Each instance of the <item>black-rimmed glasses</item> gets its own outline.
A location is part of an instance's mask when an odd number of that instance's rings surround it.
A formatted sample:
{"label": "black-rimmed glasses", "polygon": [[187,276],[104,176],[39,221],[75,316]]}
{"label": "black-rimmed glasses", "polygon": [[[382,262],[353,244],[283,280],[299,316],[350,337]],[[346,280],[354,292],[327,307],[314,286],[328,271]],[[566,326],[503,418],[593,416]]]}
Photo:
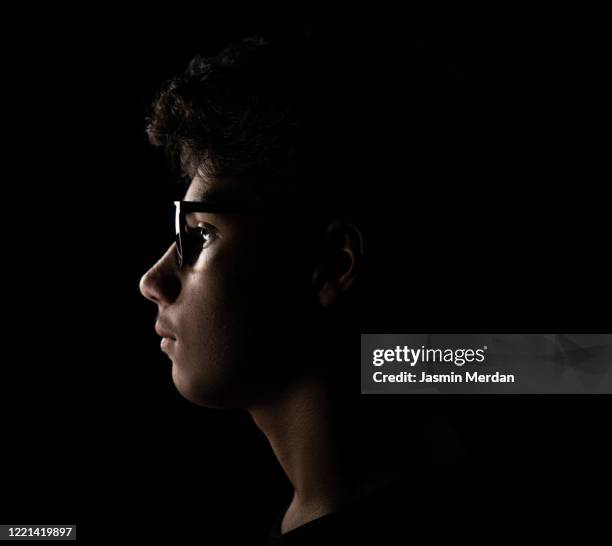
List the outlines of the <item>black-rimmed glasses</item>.
{"label": "black-rimmed glasses", "polygon": [[[243,205],[234,203],[222,203],[191,201],[175,201],[175,228],[178,265],[181,269],[185,262],[186,251],[194,244],[201,244],[201,240],[205,230],[209,229],[202,225],[192,226],[187,220],[188,213],[236,213],[253,212],[252,209]],[[194,239],[199,237],[199,241],[194,242]]]}

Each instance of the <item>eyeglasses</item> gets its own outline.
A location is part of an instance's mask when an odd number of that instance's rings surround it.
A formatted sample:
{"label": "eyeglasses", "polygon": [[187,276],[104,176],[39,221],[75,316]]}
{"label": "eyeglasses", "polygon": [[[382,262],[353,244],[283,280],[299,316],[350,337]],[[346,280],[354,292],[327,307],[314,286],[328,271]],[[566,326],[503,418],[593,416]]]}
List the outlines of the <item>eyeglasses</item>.
{"label": "eyeglasses", "polygon": [[189,213],[254,213],[272,217],[281,222],[286,222],[286,225],[292,225],[292,235],[298,233],[300,229],[304,231],[304,237],[311,239],[317,228],[323,229],[329,222],[331,211],[335,217],[338,213],[337,207],[328,210],[325,204],[320,202],[314,206],[288,207],[287,203],[269,202],[255,206],[240,202],[225,201],[220,202],[182,201],[174,201],[175,209],[175,233],[178,267],[182,269],[185,264],[196,256],[203,247],[202,242],[206,234],[214,236],[214,228],[203,222],[196,221],[188,222]]}
{"label": "eyeglasses", "polygon": [[204,232],[210,232],[213,230],[207,227],[201,222],[197,222],[198,225],[194,226],[187,221],[187,215],[190,213],[236,213],[253,212],[252,209],[243,205],[234,203],[222,203],[190,201],[175,201],[175,228],[178,265],[181,269],[185,262],[186,255],[192,255],[191,250],[195,251],[196,247],[201,245]]}

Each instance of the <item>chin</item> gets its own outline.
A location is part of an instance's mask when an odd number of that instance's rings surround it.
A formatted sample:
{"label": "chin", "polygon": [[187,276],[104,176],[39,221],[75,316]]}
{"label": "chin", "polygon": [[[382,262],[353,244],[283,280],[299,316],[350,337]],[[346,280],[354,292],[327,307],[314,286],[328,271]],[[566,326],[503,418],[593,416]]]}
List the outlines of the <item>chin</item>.
{"label": "chin", "polygon": [[176,363],[173,363],[172,370],[172,377],[174,385],[181,396],[187,400],[199,406],[215,409],[242,409],[248,406],[248,399],[236,388],[231,388],[227,382],[206,378],[199,374],[197,375],[184,372],[180,368]]}

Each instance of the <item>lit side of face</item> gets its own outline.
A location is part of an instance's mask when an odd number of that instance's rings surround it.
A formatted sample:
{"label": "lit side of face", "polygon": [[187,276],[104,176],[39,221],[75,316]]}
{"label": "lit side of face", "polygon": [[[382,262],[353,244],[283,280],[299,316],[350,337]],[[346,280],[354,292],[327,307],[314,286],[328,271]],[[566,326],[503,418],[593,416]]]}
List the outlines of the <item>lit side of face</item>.
{"label": "lit side of face", "polygon": [[[268,216],[249,213],[191,213],[188,223],[193,227],[202,227],[202,245],[187,261],[183,269],[178,268],[174,243],[142,278],[140,284],[142,294],[158,305],[158,330],[173,337],[164,341],[163,349],[172,361],[172,378],[179,392],[186,398],[198,404],[213,407],[246,407],[258,397],[265,396],[290,374],[297,371],[286,368],[295,364],[285,353],[297,340],[293,339],[304,326],[303,319],[308,313],[309,273],[299,263],[299,243],[288,249],[288,225],[276,225]],[[258,198],[244,185],[237,182],[195,177],[184,197],[185,201],[204,201],[209,192],[232,192],[257,210]]]}

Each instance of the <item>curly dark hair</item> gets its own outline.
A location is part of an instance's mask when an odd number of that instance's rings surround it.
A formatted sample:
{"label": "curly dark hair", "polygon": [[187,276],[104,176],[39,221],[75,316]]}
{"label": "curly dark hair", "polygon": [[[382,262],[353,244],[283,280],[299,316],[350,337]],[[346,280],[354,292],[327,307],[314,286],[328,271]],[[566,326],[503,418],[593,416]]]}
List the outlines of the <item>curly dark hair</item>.
{"label": "curly dark hair", "polygon": [[165,148],[173,163],[191,178],[198,171],[208,176],[245,178],[254,183],[258,181],[263,191],[273,185],[294,180],[297,175],[297,145],[300,130],[304,130],[309,91],[305,88],[308,83],[303,64],[298,63],[300,51],[273,47],[262,36],[252,36],[229,46],[215,56],[207,57],[198,54],[189,63],[184,73],[166,83],[154,104],[147,131],[151,143]]}
{"label": "curly dark hair", "polygon": [[[425,142],[427,110],[425,100],[430,101],[431,81],[411,58],[402,52],[400,65],[396,55],[372,51],[363,43],[332,44],[307,36],[279,41],[256,35],[230,45],[214,56],[195,56],[182,74],[166,82],[154,103],[146,132],[152,144],[164,147],[176,167],[190,178],[198,171],[208,176],[246,179],[267,197],[283,188],[300,189],[301,197],[346,203],[348,199],[371,201],[373,192],[364,184],[376,178],[379,191],[382,171],[397,173],[397,162],[405,163],[409,152],[412,169],[423,157],[421,142]],[[398,84],[408,74],[408,85]],[[402,119],[409,104],[408,120]]]}

